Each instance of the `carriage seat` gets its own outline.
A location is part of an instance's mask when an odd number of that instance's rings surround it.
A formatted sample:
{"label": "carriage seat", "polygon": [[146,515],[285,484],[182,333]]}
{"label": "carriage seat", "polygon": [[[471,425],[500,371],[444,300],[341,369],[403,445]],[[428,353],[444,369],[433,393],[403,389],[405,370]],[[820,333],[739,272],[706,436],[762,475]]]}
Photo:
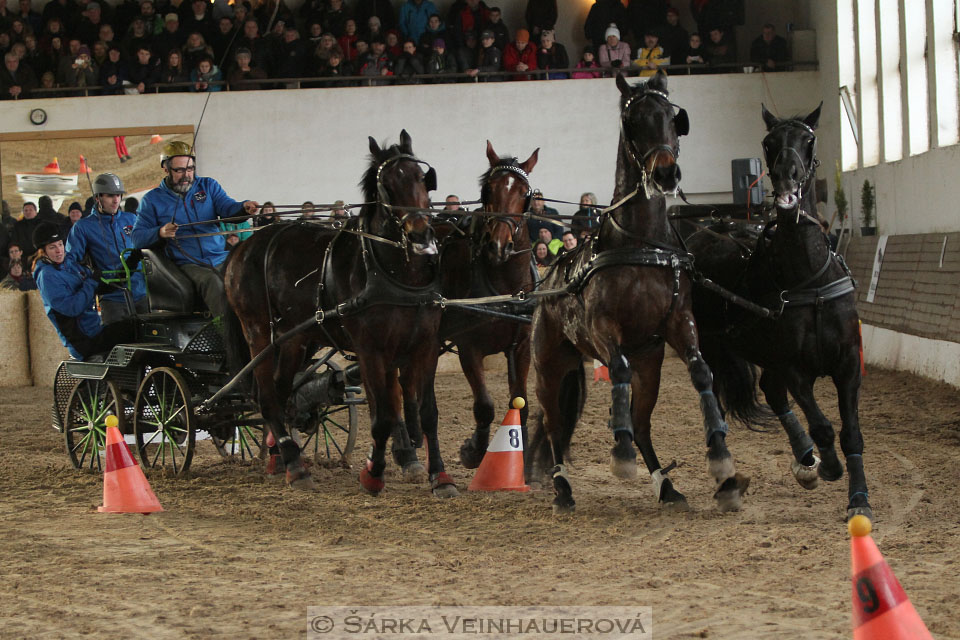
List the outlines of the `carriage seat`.
{"label": "carriage seat", "polygon": [[151,311],[167,311],[184,312],[205,311],[205,306],[201,297],[196,294],[194,284],[179,268],[176,264],[161,252],[149,249],[144,249],[142,263],[148,285],[149,305]]}

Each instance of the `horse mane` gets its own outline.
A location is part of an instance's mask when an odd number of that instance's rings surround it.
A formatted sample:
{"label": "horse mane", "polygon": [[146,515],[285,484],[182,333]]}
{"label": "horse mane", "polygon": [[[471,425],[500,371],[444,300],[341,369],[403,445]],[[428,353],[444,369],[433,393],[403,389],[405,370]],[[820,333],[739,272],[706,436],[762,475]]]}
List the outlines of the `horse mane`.
{"label": "horse mane", "polygon": [[[379,166],[386,160],[392,157],[398,156],[404,153],[399,144],[395,144],[383,149],[379,153],[375,155],[371,153],[368,157],[369,159],[369,166],[365,172],[359,184],[362,190],[364,201],[366,203],[373,203],[377,202],[379,197],[377,183],[377,171]],[[366,206],[361,209],[361,213],[369,207]]]}
{"label": "horse mane", "polygon": [[501,156],[496,164],[483,173],[479,178],[478,183],[481,189],[495,170],[505,167],[514,167],[519,168],[518,158],[511,156]]}

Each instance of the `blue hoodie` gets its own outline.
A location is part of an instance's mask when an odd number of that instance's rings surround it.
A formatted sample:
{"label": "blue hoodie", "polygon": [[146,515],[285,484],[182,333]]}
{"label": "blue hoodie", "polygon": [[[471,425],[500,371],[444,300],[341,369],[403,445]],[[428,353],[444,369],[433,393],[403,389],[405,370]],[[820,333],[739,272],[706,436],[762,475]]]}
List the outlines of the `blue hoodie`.
{"label": "blue hoodie", "polygon": [[34,276],[43,301],[46,314],[56,329],[61,341],[75,359],[82,360],[83,356],[71,342],[97,337],[102,329],[100,318],[94,306],[94,297],[98,284],[89,270],[77,263],[73,256],[68,254],[59,266],[45,260],[38,261],[34,272]]}
{"label": "blue hoodie", "polygon": [[223,236],[211,236],[199,238],[185,237],[195,234],[220,232],[216,218],[234,216],[242,213],[243,204],[230,198],[215,179],[198,176],[184,198],[168,187],[165,181],[145,195],[140,202],[136,221],[132,233],[133,246],[137,248],[148,248],[158,243],[161,239],[158,234],[160,227],[171,222],[178,224],[204,222],[208,223],[188,227],[179,232],[176,239],[167,240],[166,253],[179,265],[200,263],[216,267],[224,261],[228,254]]}
{"label": "blue hoodie", "polygon": [[[136,214],[120,211],[115,215],[101,214],[95,206],[91,214],[82,218],[74,224],[67,239],[66,250],[77,262],[81,262],[88,253],[92,257],[94,265],[104,271],[116,271],[120,272],[104,274],[108,278],[122,277],[123,271],[121,256],[124,249],[133,248],[131,234],[136,221]],[[142,272],[138,271],[131,275],[131,291],[134,301],[138,301],[146,295],[145,281]],[[122,291],[116,290],[100,296],[104,299],[122,303],[125,299]]]}

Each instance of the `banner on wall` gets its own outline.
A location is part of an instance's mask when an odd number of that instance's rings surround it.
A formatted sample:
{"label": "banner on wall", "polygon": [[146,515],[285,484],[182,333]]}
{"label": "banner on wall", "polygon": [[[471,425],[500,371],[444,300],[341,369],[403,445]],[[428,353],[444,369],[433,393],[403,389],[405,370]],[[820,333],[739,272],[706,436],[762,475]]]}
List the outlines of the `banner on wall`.
{"label": "banner on wall", "polygon": [[879,237],[876,249],[868,292],[867,293],[866,302],[873,304],[885,251],[888,235],[883,235]]}

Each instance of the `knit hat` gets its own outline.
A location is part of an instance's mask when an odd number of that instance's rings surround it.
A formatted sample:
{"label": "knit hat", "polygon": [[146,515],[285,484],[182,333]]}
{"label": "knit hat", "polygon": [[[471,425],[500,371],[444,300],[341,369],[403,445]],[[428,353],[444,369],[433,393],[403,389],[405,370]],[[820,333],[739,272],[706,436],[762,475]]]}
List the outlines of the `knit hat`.
{"label": "knit hat", "polygon": [[490,30],[483,30],[480,37],[481,40],[486,39],[495,39],[495,37],[492,31]]}
{"label": "knit hat", "polygon": [[68,208],[68,213],[74,210],[83,211],[83,209],[80,203],[75,201],[70,204]]}
{"label": "knit hat", "polygon": [[515,40],[522,42],[529,42],[530,36],[529,30],[522,28],[516,30],[515,35]]}
{"label": "knit hat", "polygon": [[607,29],[605,33],[605,38],[610,37],[611,35],[615,36],[619,41],[621,35],[619,30],[615,24],[611,23],[611,24]]}
{"label": "knit hat", "polygon": [[83,45],[79,47],[78,51],[78,55],[85,55],[90,56],[91,52],[89,47],[85,45]]}
{"label": "knit hat", "polygon": [[433,48],[446,48],[446,45],[444,39],[440,38],[438,38],[434,40],[433,44]]}

